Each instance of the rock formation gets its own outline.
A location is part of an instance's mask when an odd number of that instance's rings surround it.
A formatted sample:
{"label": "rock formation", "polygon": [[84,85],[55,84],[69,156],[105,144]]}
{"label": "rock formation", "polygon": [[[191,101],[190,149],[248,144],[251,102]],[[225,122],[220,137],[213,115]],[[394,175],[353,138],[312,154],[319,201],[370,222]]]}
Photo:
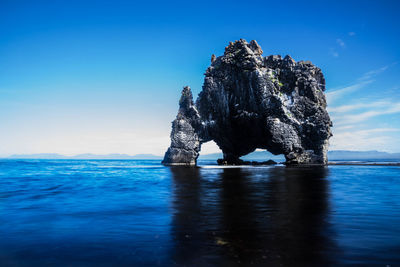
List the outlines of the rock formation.
{"label": "rock formation", "polygon": [[189,87],[184,87],[180,101],[178,115],[172,124],[171,145],[165,155],[163,163],[169,165],[195,165],[202,144],[213,139],[222,151],[224,157],[223,161],[228,164],[236,164],[240,163],[239,157],[248,154],[258,148],[265,149],[274,154],[284,154],[287,164],[327,164],[327,157],[328,139],[332,136],[330,128],[332,123],[326,110],[325,87],[325,79],[320,69],[308,61],[295,62],[290,56],[282,57],[278,55],[263,57],[261,48],[254,40],[249,43],[242,39],[229,44],[225,49],[224,55],[219,57],[212,56],[211,66],[206,70],[204,84],[195,104]]}

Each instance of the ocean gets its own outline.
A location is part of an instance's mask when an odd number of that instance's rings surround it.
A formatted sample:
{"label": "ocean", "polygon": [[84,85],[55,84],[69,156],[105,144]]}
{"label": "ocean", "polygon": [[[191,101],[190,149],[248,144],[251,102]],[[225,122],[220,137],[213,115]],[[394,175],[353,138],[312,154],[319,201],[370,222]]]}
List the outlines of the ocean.
{"label": "ocean", "polygon": [[320,167],[252,166],[242,167],[221,167],[212,162],[202,161],[199,168],[161,166],[160,161],[148,160],[0,160],[0,266],[227,266],[273,266],[400,265],[400,166],[353,166],[339,165]]}

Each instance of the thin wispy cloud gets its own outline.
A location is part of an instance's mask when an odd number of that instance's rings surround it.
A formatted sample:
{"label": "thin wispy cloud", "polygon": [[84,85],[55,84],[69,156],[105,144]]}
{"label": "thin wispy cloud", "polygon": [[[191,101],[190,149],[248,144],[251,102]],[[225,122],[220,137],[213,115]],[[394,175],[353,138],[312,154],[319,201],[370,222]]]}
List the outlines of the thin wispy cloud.
{"label": "thin wispy cloud", "polygon": [[382,67],[378,69],[367,72],[362,76],[357,80],[369,80],[376,76],[377,75],[387,70],[389,66],[386,66]]}
{"label": "thin wispy cloud", "polygon": [[330,105],[331,105],[337,100],[345,96],[350,93],[354,92],[360,89],[373,82],[374,82],[373,78],[377,75],[383,72],[388,69],[389,66],[385,66],[378,69],[372,70],[365,73],[360,77],[358,78],[356,83],[352,85],[340,88],[334,89],[332,90],[334,91],[329,90],[326,94],[327,100]]}
{"label": "thin wispy cloud", "polygon": [[339,54],[335,49],[331,48],[330,50],[330,54],[334,57],[339,57]]}
{"label": "thin wispy cloud", "polygon": [[388,104],[388,108],[385,108],[375,109],[360,113],[356,114],[344,114],[340,116],[333,116],[334,119],[335,117],[336,123],[337,125],[350,124],[358,123],[372,118],[375,117],[383,115],[395,114],[400,113],[400,103],[390,103],[392,104]]}
{"label": "thin wispy cloud", "polygon": [[349,36],[353,36],[357,33],[353,32],[349,32],[348,34]]}
{"label": "thin wispy cloud", "polygon": [[342,39],[338,38],[336,40],[336,48],[330,47],[330,55],[331,55],[336,58],[339,57],[339,53],[338,53],[337,49],[336,49],[338,45],[342,49],[346,47],[345,43]]}
{"label": "thin wispy cloud", "polygon": [[334,128],[336,132],[337,131],[341,131],[346,130],[353,129],[356,127],[353,125],[347,125],[343,126],[339,126]]}
{"label": "thin wispy cloud", "polygon": [[370,150],[374,149],[396,152],[392,150],[392,144],[396,142],[395,138],[389,135],[400,131],[400,129],[394,128],[374,128],[370,129],[355,131],[336,131],[330,141],[330,145],[331,149],[342,150]]}
{"label": "thin wispy cloud", "polygon": [[379,133],[395,132],[399,132],[400,130],[400,129],[396,128],[389,128],[385,127],[387,128],[376,128],[366,129],[355,131],[350,131],[352,132],[346,131],[338,131],[337,134],[346,134],[350,133],[363,136]]}
{"label": "thin wispy cloud", "polygon": [[333,102],[342,97],[348,94],[358,90],[369,84],[373,82],[374,81],[370,80],[368,81],[364,81],[354,84],[353,85],[337,89],[333,91],[328,91],[326,94],[327,99],[329,104],[333,103]]}
{"label": "thin wispy cloud", "polygon": [[337,40],[336,38],[336,42],[340,47],[345,48],[346,45],[345,44],[343,40],[338,38]]}
{"label": "thin wispy cloud", "polygon": [[[378,99],[369,97],[367,88],[363,88],[374,82],[376,77],[388,69],[392,65],[388,65],[377,69],[366,72],[362,76],[358,78],[354,84],[327,92],[328,110],[334,125],[333,129],[333,136],[330,142],[330,149],[359,150],[374,150],[392,151],[399,147],[393,146],[398,141],[393,137],[400,132],[400,128],[392,127],[387,127],[386,121],[393,116],[400,113],[400,100],[383,98]],[[367,94],[361,99],[357,99],[352,103],[348,103],[348,97],[355,92],[359,91],[362,88]]]}
{"label": "thin wispy cloud", "polygon": [[350,105],[343,105],[335,107],[328,107],[328,111],[332,113],[342,113],[360,109],[367,108],[379,107],[383,107],[387,106],[391,104],[389,101],[380,100],[375,102],[362,103],[358,103]]}
{"label": "thin wispy cloud", "polygon": [[[331,117],[334,123],[333,132],[333,137],[331,141],[331,149],[360,150],[370,150],[372,149],[397,152],[393,150],[393,145],[399,140],[394,140],[393,136],[390,136],[391,133],[400,132],[400,128],[390,127],[378,127],[363,129],[362,128],[374,125],[370,123],[372,118],[388,115],[400,114],[400,102],[397,103],[384,100],[378,100],[374,102],[359,103],[352,106],[350,105],[345,105],[334,108],[331,112]],[[359,109],[368,109],[368,111],[358,113],[354,113],[354,111]]]}

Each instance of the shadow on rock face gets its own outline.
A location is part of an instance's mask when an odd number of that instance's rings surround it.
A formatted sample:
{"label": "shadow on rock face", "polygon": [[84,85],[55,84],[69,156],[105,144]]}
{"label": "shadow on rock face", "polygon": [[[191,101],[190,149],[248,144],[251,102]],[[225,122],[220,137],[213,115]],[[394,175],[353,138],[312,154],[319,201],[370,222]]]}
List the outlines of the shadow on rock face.
{"label": "shadow on rock face", "polygon": [[250,168],[244,169],[236,168],[214,169],[186,168],[171,168],[173,179],[173,199],[172,204],[173,214],[171,231],[174,240],[173,253],[174,262],[179,265],[194,266],[241,266],[253,265],[257,266],[276,265],[293,266],[334,264],[336,251],[335,238],[327,219],[329,208],[328,200],[329,192],[329,185],[326,179],[327,171],[324,167],[318,168],[304,168],[272,167],[270,168]]}

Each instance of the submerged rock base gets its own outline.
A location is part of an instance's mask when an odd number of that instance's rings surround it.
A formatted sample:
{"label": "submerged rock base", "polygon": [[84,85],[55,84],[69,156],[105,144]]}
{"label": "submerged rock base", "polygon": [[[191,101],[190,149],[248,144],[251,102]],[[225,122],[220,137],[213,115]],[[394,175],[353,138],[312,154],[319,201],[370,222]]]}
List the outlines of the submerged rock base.
{"label": "submerged rock base", "polygon": [[178,115],[172,123],[171,144],[164,157],[163,164],[170,165],[195,165],[201,148],[201,144],[213,140],[223,152],[223,164],[236,164],[241,161],[240,157],[252,152],[256,149],[265,149],[274,154],[285,154],[286,164],[327,164],[327,156],[328,140],[332,135],[330,128],[332,123],[326,110],[325,87],[325,79],[320,69],[308,61],[295,62],[290,56],[282,57],[278,55],[263,57],[261,48],[254,40],[249,43],[242,39],[228,45],[223,56],[211,58],[211,66],[206,70],[203,88],[194,104],[190,87],[184,87],[180,101]]}
{"label": "submerged rock base", "polygon": [[231,161],[230,163],[226,161],[223,159],[218,159],[217,161],[218,165],[275,165],[278,164],[278,163],[272,160],[262,161],[264,162],[252,161],[246,161],[239,159],[240,160],[236,162],[233,164]]}

